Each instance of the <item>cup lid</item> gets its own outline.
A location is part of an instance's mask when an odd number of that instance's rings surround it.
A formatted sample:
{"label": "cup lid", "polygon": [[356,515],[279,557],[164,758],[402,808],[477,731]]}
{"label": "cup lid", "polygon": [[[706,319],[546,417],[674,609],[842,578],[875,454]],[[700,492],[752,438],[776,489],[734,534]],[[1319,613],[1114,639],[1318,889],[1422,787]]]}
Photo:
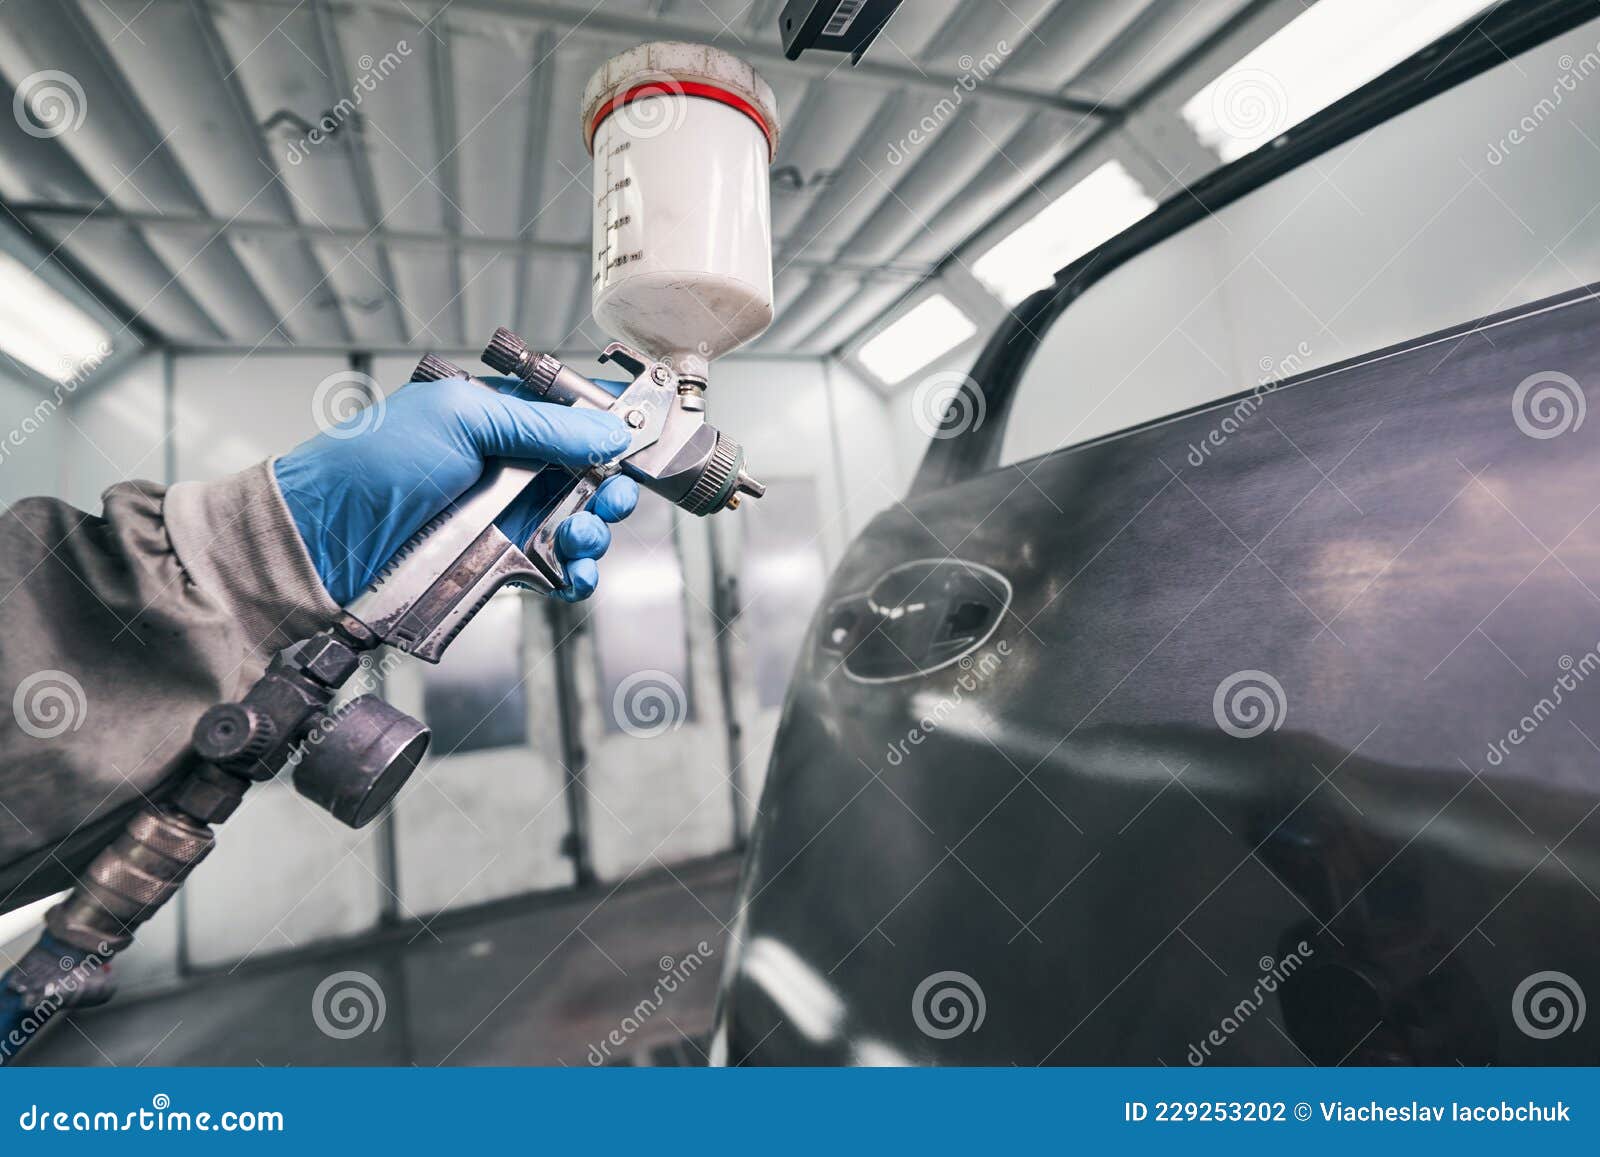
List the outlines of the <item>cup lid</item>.
{"label": "cup lid", "polygon": [[584,88],[582,107],[582,129],[586,149],[592,154],[594,133],[610,114],[634,101],[667,95],[714,100],[741,111],[759,126],[769,142],[769,159],[776,155],[780,133],[777,103],[771,88],[747,62],[714,46],[675,41],[660,41],[642,44],[614,56],[592,74]]}

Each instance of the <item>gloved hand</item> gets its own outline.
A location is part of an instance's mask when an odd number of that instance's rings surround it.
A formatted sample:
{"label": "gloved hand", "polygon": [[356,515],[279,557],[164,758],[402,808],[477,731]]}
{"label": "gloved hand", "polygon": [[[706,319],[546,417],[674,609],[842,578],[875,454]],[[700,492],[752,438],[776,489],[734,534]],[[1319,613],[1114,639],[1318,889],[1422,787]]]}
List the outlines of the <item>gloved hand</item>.
{"label": "gloved hand", "polygon": [[[628,445],[628,432],[621,419],[609,413],[527,400],[517,379],[488,379],[494,391],[462,379],[410,383],[387,398],[380,415],[367,410],[300,445],[273,463],[277,483],[321,581],[333,600],[344,606],[355,597],[414,532],[478,479],[488,458],[507,458],[583,468],[612,459]],[[587,510],[564,520],[555,545],[570,582],[557,596],[569,602],[589,597],[598,583],[597,562],[611,544],[608,524],[628,516],[638,501],[638,487],[631,479],[617,475],[604,482]],[[512,542],[523,545],[569,474],[554,472],[534,485],[497,522]],[[623,383],[601,383],[619,393]]]}

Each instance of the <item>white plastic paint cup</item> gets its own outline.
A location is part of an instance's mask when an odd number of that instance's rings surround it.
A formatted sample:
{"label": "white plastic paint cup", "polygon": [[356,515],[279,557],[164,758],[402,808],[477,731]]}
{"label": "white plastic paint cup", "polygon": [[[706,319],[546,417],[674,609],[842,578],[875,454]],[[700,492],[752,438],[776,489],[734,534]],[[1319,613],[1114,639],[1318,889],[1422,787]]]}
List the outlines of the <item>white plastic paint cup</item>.
{"label": "white plastic paint cup", "polygon": [[773,91],[747,63],[718,48],[680,42],[654,42],[615,55],[588,80],[583,97],[583,133],[592,158],[594,204],[592,266],[593,317],[604,331],[671,363],[680,375],[705,381],[709,362],[764,333],[773,317],[769,169],[778,144],[779,123]]}

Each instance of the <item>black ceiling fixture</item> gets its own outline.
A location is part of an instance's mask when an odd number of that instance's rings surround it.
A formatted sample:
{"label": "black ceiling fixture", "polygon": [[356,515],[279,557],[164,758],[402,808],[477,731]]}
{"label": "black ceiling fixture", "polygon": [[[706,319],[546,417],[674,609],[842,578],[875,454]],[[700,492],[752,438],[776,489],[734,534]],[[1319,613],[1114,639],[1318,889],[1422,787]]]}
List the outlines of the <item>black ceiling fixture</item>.
{"label": "black ceiling fixture", "polygon": [[785,56],[792,61],[809,49],[849,53],[853,63],[858,61],[900,5],[901,0],[788,0],[778,20]]}

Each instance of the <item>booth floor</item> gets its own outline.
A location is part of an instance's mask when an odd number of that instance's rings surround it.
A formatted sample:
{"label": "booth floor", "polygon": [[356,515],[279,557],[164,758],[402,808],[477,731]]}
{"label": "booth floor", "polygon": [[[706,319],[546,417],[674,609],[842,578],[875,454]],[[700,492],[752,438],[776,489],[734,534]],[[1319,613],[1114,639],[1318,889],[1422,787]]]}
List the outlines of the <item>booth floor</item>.
{"label": "booth floor", "polygon": [[[721,858],[640,879],[613,892],[612,884],[515,901],[437,919],[427,926],[403,925],[354,943],[194,978],[173,993],[116,1001],[52,1026],[24,1060],[33,1065],[486,1065],[703,1064],[738,872],[738,859]],[[671,973],[670,994],[657,982]]]}

